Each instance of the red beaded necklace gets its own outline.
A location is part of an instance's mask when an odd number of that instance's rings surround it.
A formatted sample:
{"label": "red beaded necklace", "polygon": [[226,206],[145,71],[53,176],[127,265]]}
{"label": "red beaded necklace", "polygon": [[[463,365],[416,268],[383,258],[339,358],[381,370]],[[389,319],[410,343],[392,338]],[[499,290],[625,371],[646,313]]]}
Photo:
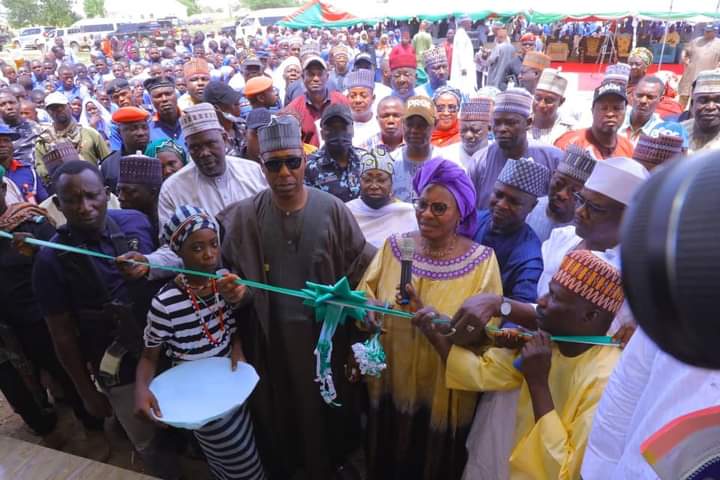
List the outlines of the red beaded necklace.
{"label": "red beaded necklace", "polygon": [[[181,283],[193,306],[195,314],[202,327],[203,331],[205,335],[213,346],[218,346],[221,342],[215,339],[209,329],[207,322],[202,318],[200,306],[198,302],[198,298],[193,291],[184,275],[180,275]],[[224,333],[225,328],[224,323],[223,305],[220,304],[220,299],[216,281],[215,279],[211,279],[210,283],[215,300],[215,304],[219,307],[213,312],[217,315],[219,323],[220,331]],[[205,288],[205,286],[199,288]]]}

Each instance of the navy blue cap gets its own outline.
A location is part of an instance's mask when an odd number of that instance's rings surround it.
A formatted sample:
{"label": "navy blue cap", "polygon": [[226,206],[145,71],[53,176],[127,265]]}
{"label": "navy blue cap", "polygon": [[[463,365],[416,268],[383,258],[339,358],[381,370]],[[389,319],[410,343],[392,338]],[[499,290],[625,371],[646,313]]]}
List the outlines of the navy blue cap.
{"label": "navy blue cap", "polygon": [[153,77],[146,79],[143,83],[144,88],[149,92],[157,88],[164,87],[170,87],[175,88],[175,83],[173,79],[169,77],[165,76],[161,76],[157,77]]}
{"label": "navy blue cap", "polygon": [[237,103],[241,97],[241,94],[230,87],[230,86],[223,82],[218,80],[212,80],[206,86],[203,95],[203,100],[214,105],[233,105]]}
{"label": "navy blue cap", "polygon": [[13,140],[20,138],[20,135],[14,130],[16,129],[11,128],[7,125],[2,123],[0,123],[0,136],[8,136]]}
{"label": "navy blue cap", "polygon": [[114,79],[107,84],[106,93],[111,96],[120,90],[126,89],[130,89],[130,83],[125,79],[119,78],[121,79]]}
{"label": "navy blue cap", "polygon": [[322,114],[320,125],[323,126],[332,118],[338,118],[342,119],[345,123],[349,125],[353,124],[352,115],[349,106],[343,103],[333,103],[325,108]]}

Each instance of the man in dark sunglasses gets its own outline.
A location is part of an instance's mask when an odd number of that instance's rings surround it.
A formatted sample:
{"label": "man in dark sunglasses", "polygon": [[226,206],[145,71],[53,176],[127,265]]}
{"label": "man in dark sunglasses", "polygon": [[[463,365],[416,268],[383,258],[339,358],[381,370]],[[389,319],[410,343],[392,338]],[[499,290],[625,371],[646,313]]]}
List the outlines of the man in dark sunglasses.
{"label": "man in dark sunglasses", "polygon": [[[296,299],[283,295],[270,294],[257,290],[246,310],[248,331],[243,334],[247,359],[255,366],[263,380],[254,393],[253,420],[256,425],[258,447],[270,478],[328,478],[341,469],[356,472],[345,456],[362,445],[359,417],[351,412],[352,398],[359,386],[351,385],[337,365],[341,365],[349,351],[355,327],[352,321],[338,327],[333,338],[333,380],[341,406],[333,407],[324,403],[314,379],[316,372],[316,359],[313,353],[319,330],[313,312]],[[300,123],[291,115],[281,115],[271,119],[269,124],[258,129],[261,163],[269,188],[226,209],[218,217],[226,232],[222,247],[227,267],[245,278],[293,289],[304,288],[306,281],[332,285],[345,275],[354,288],[376,251],[366,240],[352,215],[342,202],[331,194],[304,185],[305,162]],[[309,424],[322,428],[307,428]],[[319,450],[328,454],[316,455]]]}

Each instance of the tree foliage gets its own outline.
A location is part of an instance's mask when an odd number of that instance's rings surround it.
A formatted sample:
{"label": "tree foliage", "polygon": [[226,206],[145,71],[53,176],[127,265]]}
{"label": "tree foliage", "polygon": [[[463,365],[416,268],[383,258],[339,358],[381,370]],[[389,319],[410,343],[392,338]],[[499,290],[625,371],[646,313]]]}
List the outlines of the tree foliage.
{"label": "tree foliage", "polygon": [[178,0],[179,3],[186,7],[187,13],[188,16],[196,14],[201,13],[201,8],[197,5],[196,0]]}
{"label": "tree foliage", "polygon": [[298,2],[295,0],[243,0],[243,2],[248,9],[254,10],[268,8],[293,7],[298,5]]}
{"label": "tree foliage", "polygon": [[105,0],[84,0],[83,5],[84,10],[86,17],[90,18],[97,17],[101,17],[105,16]]}
{"label": "tree foliage", "polygon": [[2,0],[2,4],[7,11],[7,20],[11,27],[18,28],[28,26],[33,24],[39,9],[39,2],[36,0]]}
{"label": "tree foliage", "polygon": [[14,28],[18,28],[33,25],[37,25],[54,26],[58,27],[67,26],[77,21],[79,18],[73,11],[69,0],[1,0],[2,5],[7,9],[7,13],[8,23]]}
{"label": "tree foliage", "polygon": [[79,19],[78,15],[73,12],[70,1],[68,0],[40,0],[40,10],[38,14],[37,24],[42,25],[61,27],[70,25]]}

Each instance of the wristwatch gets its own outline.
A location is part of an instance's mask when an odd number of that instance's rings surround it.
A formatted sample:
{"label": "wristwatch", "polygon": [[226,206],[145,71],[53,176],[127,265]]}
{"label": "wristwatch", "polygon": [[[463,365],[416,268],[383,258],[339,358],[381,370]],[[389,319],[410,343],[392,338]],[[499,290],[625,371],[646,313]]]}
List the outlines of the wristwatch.
{"label": "wristwatch", "polygon": [[500,307],[500,312],[503,318],[504,317],[509,317],[512,311],[512,305],[508,299],[504,297],[503,296],[503,301]]}

